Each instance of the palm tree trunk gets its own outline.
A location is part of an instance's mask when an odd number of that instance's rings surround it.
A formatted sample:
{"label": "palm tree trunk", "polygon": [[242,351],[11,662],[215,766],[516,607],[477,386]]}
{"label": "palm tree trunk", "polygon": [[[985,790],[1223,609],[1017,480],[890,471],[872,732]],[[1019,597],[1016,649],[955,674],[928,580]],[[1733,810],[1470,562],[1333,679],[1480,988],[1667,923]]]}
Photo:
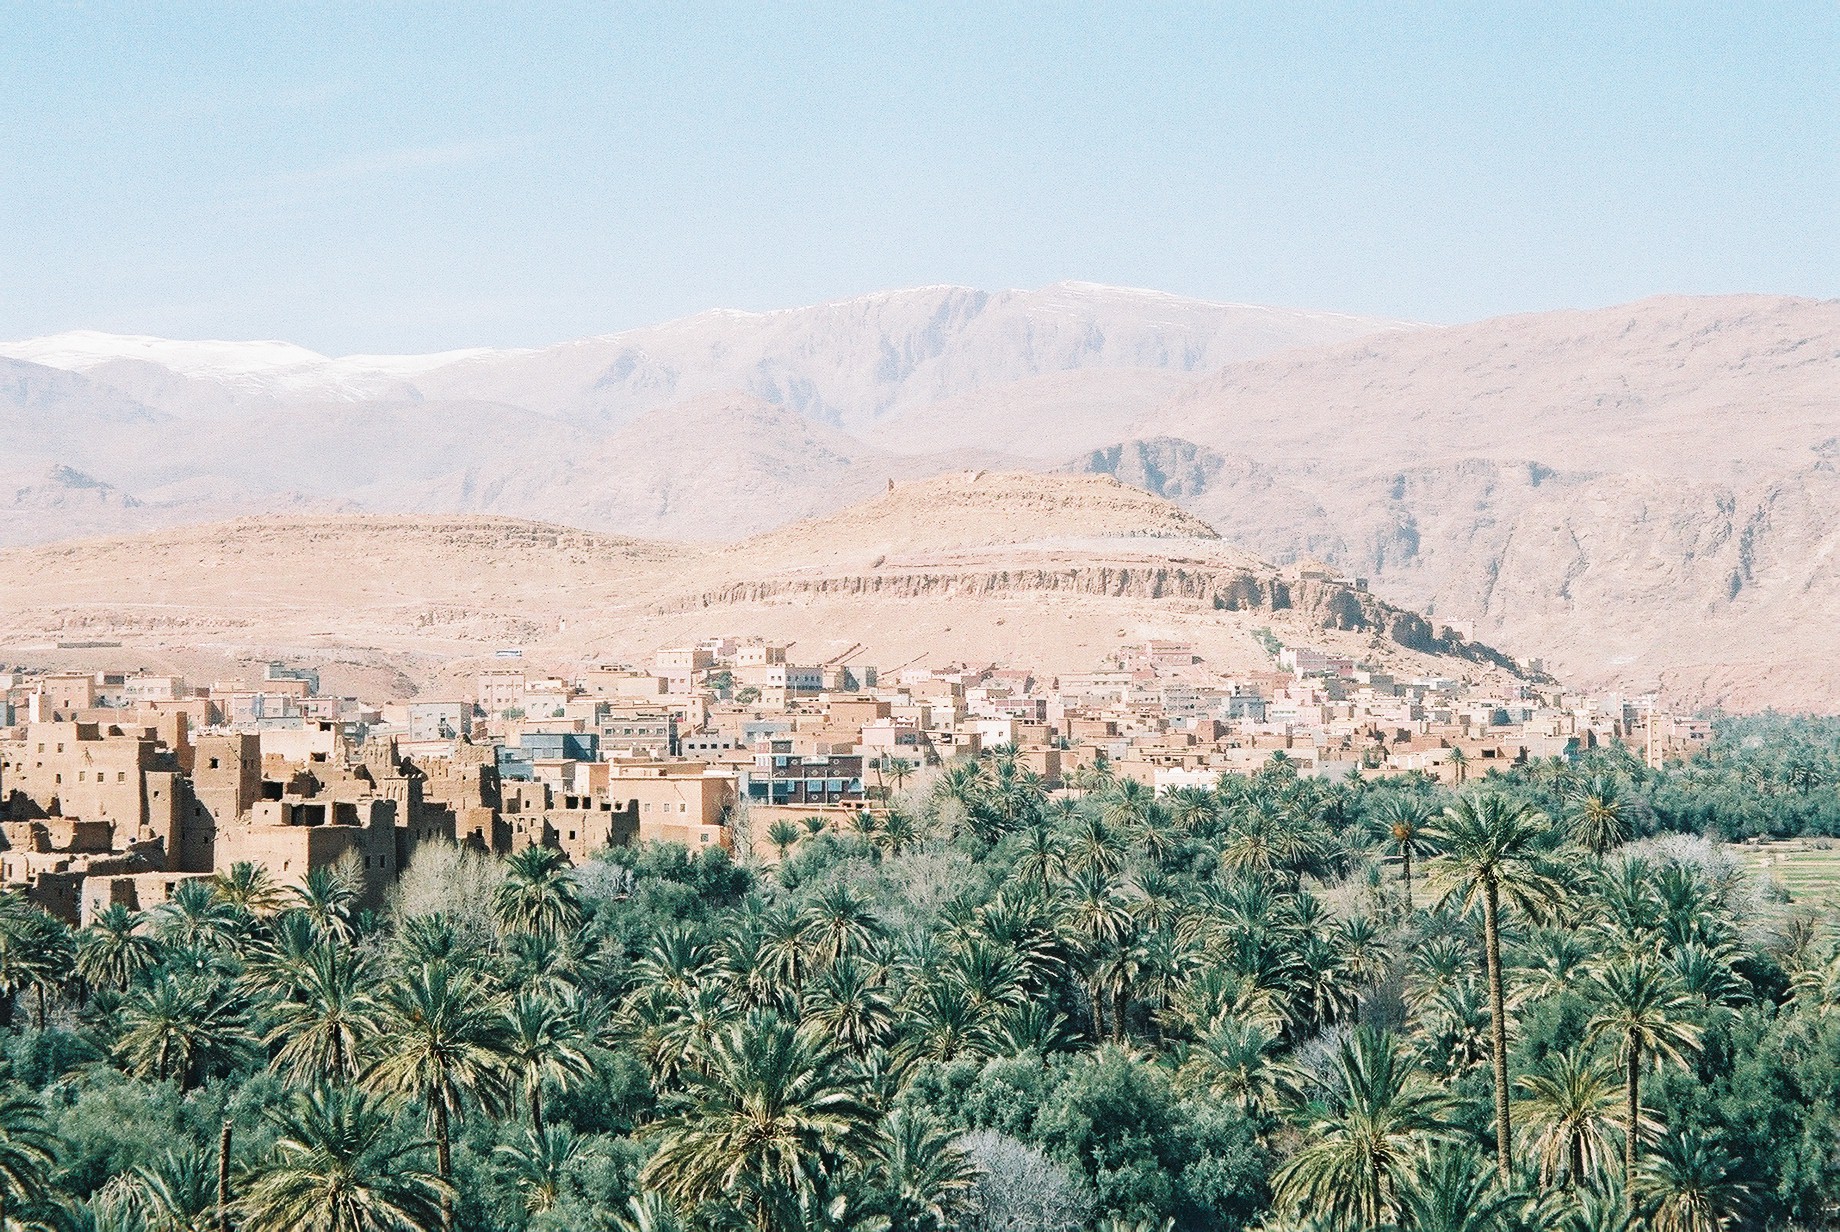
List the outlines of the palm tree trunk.
{"label": "palm tree trunk", "polygon": [[533,1133],[539,1137],[543,1130],[543,1117],[541,1080],[533,1076],[527,1083],[527,1100]]}
{"label": "palm tree trunk", "polygon": [[1491,1035],[1496,1121],[1497,1159],[1499,1174],[1504,1187],[1508,1185],[1511,1175],[1511,1133],[1507,1063],[1507,1040],[1505,1016],[1505,997],[1500,951],[1498,886],[1491,878],[1485,884],[1484,912],[1485,954],[1488,976],[1491,1019]]}
{"label": "palm tree trunk", "polygon": [[36,987],[35,1027],[41,1031],[45,1030],[48,1015],[47,996],[45,984],[41,982]]}
{"label": "palm tree trunk", "polygon": [[1403,847],[1401,851],[1402,861],[1402,880],[1405,903],[1408,916],[1413,913],[1412,878],[1412,858],[1410,850]]}
{"label": "palm tree trunk", "polygon": [[232,1121],[227,1117],[222,1121],[220,1134],[217,1185],[217,1212],[218,1232],[231,1232],[229,1207],[230,1189],[230,1157],[232,1142]]}
{"label": "palm tree trunk", "polygon": [[1633,1201],[1634,1183],[1636,1168],[1636,1142],[1640,1111],[1640,1044],[1631,1039],[1628,1043],[1626,1062],[1626,1138],[1624,1152],[1624,1177],[1626,1201]]}
{"label": "palm tree trunk", "polygon": [[441,1198],[441,1232],[453,1232],[454,1226],[453,1184],[449,1123],[445,1103],[437,1098],[433,1105],[433,1117],[436,1140],[438,1173],[444,1183]]}

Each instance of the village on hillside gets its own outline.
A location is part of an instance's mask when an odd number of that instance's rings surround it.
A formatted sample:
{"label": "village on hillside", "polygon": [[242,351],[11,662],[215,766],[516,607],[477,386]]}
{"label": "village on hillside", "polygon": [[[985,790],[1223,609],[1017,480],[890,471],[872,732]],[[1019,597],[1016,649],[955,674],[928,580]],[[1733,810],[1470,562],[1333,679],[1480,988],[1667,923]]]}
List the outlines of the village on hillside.
{"label": "village on hillside", "polygon": [[649,841],[724,847],[770,863],[805,836],[887,810],[955,760],[1005,749],[1049,791],[1079,792],[1103,771],[1163,793],[1287,759],[1300,774],[1329,777],[1419,774],[1449,784],[1536,759],[1565,758],[1620,740],[1655,765],[1710,741],[1709,722],[1660,713],[1647,698],[1581,696],[1550,685],[1485,686],[1450,678],[1397,679],[1354,660],[1264,634],[1270,670],[1222,675],[1186,643],[1154,640],[1126,646],[1093,671],[1049,677],[1023,666],[908,663],[881,669],[858,662],[859,647],[820,663],[800,663],[791,646],[728,636],[658,650],[649,664],[597,663],[563,675],[534,670],[512,649],[474,679],[471,696],[387,700],[323,695],[315,668],[268,662],[259,679],[201,683],[149,672],[0,671],[0,881],[65,920],[87,922],[111,904],[142,911],[170,898],[179,882],[259,863],[281,884],[301,885],[312,870],[342,868],[374,907],[423,842],[456,843],[499,854],[543,845],[579,863],[606,847]]}

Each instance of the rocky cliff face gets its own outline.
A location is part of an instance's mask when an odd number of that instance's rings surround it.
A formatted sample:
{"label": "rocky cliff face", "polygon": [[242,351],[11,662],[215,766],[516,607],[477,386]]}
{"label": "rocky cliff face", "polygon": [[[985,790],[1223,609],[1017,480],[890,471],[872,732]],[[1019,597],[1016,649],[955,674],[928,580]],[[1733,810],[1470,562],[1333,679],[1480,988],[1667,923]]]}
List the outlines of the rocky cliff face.
{"label": "rocky cliff face", "polygon": [[1213,611],[1240,613],[1285,613],[1296,617],[1298,627],[1332,631],[1368,633],[1416,651],[1495,665],[1519,674],[1520,667],[1492,648],[1467,641],[1448,628],[1436,631],[1424,616],[1384,603],[1371,594],[1341,582],[1288,580],[1268,571],[1184,565],[1122,563],[948,571],[901,570],[818,577],[743,581],[668,599],[654,609],[663,614],[730,606],[750,606],[787,600],[820,598],[916,600],[1010,598],[1042,593],[1152,602],[1183,600]]}

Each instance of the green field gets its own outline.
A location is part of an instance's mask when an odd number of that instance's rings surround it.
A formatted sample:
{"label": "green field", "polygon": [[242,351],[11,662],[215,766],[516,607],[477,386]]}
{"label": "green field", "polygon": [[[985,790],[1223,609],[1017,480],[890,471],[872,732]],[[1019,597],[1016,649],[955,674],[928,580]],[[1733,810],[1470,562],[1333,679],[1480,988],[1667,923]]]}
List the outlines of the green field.
{"label": "green field", "polygon": [[1743,847],[1742,856],[1748,869],[1775,882],[1788,892],[1798,905],[1840,907],[1840,843],[1826,839],[1794,839]]}

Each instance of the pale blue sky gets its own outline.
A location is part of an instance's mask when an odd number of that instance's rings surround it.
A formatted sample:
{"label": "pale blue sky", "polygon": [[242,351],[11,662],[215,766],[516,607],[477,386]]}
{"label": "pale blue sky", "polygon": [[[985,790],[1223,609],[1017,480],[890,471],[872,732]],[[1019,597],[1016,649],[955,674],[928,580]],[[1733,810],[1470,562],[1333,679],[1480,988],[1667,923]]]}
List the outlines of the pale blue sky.
{"label": "pale blue sky", "polygon": [[327,5],[276,1],[233,4],[10,3],[0,8],[0,338],[86,327],[187,337],[284,337],[330,353],[549,342],[723,306],[769,309],[909,284],[1033,286],[1067,278],[1158,288],[1201,297],[1457,321],[1508,311],[1607,304],[1663,291],[1769,291],[1840,297],[1840,5],[1074,5]]}

